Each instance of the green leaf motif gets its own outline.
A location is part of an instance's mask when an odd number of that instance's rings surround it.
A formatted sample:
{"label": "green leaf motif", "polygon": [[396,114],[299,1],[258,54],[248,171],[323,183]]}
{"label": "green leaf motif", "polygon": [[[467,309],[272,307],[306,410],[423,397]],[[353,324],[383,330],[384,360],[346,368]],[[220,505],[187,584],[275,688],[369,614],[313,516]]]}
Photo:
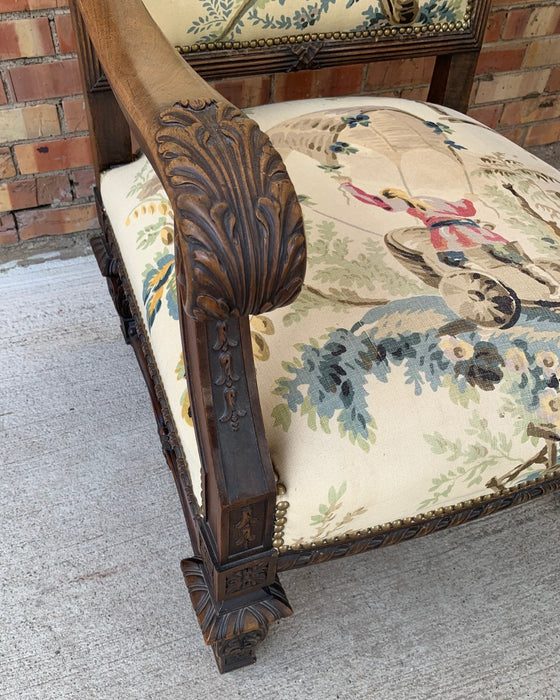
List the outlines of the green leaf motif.
{"label": "green leaf motif", "polygon": [[436,506],[442,499],[447,498],[456,487],[465,482],[468,488],[481,483],[484,472],[489,468],[501,462],[510,463],[515,465],[523,463],[523,458],[511,454],[513,447],[512,441],[503,433],[494,434],[489,430],[488,421],[484,419],[475,411],[471,416],[467,432],[473,436],[474,442],[464,446],[461,439],[449,440],[437,431],[430,435],[425,434],[424,439],[434,454],[446,456],[447,461],[454,463],[461,462],[459,466],[433,479],[429,491],[432,495],[420,503],[419,510]]}
{"label": "green leaf motif", "polygon": [[339,509],[341,505],[340,501],[346,492],[347,487],[347,483],[343,482],[337,490],[334,486],[330,486],[328,493],[328,504],[321,503],[318,507],[319,514],[311,516],[312,525],[324,525],[333,519],[335,511]]}
{"label": "green leaf motif", "polygon": [[480,403],[480,394],[477,387],[464,382],[459,385],[452,375],[446,375],[442,380],[442,386],[448,388],[449,392],[449,397],[454,404],[466,409],[470,406],[471,403],[478,404]]}
{"label": "green leaf motif", "polygon": [[287,432],[291,424],[291,412],[289,408],[286,404],[279,404],[273,408],[272,412],[272,416],[274,420],[274,427],[279,426],[286,432]]}
{"label": "green leaf motif", "polygon": [[[386,296],[395,298],[425,293],[430,289],[419,280],[415,280],[386,263],[386,259],[389,254],[382,242],[371,239],[366,240],[362,250],[351,255],[349,249],[350,237],[338,237],[335,222],[328,219],[318,220],[305,218],[305,228],[308,242],[307,255],[309,271],[302,292],[283,317],[283,324],[288,326],[299,321],[310,313],[315,307],[331,307],[338,313],[348,313],[353,307],[361,306],[365,309],[372,307],[372,297],[381,294],[382,299]],[[304,207],[308,206],[315,211],[313,203],[304,196],[299,199]],[[327,284],[333,285],[325,290]]]}
{"label": "green leaf motif", "polygon": [[130,198],[137,194],[143,188],[146,183],[153,175],[153,171],[151,166],[148,160],[143,166],[139,172],[137,172],[133,180],[133,182],[127,194],[127,198]]}
{"label": "green leaf motif", "polygon": [[347,483],[343,482],[338,489],[334,486],[329,487],[327,497],[327,503],[321,503],[318,507],[318,513],[310,516],[310,526],[316,528],[315,540],[321,540],[332,535],[349,530],[348,526],[359,516],[365,513],[368,510],[363,506],[348,512],[341,517],[340,510],[343,504],[343,498],[347,489]]}
{"label": "green leaf motif", "polygon": [[167,218],[162,216],[155,222],[146,226],[138,231],[137,236],[137,244],[136,246],[137,250],[144,250],[150,247],[157,239],[168,220]]}

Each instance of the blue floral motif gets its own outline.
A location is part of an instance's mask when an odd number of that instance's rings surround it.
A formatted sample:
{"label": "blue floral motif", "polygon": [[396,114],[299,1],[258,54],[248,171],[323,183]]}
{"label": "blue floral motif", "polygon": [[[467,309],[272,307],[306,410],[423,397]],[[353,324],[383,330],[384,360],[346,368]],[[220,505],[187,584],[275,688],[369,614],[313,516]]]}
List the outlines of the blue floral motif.
{"label": "blue floral motif", "polygon": [[346,142],[338,141],[329,146],[329,150],[335,153],[348,154],[353,154],[358,152],[357,148],[351,146]]}
{"label": "blue floral motif", "polygon": [[466,150],[466,147],[460,145],[449,139],[444,141],[445,144],[452,148],[456,150]]}
{"label": "blue floral motif", "polygon": [[[374,28],[379,28],[385,26],[390,26],[389,19],[382,13],[377,5],[375,7],[371,5],[361,13],[365,20],[355,28],[354,31],[366,31]],[[360,0],[349,0],[347,7],[349,7]]]}
{"label": "blue floral motif", "polygon": [[277,16],[267,13],[263,16],[259,15],[258,10],[254,9],[248,13],[247,18],[248,22],[253,26],[257,26],[259,25],[264,29],[269,30],[267,29],[287,30],[292,27],[292,18],[283,14]]}
{"label": "blue floral motif", "polygon": [[[440,135],[449,136],[453,134],[453,131],[450,126],[441,122],[424,121],[424,125],[431,129],[435,134]],[[444,139],[444,144],[453,149],[458,150],[467,150],[466,147],[456,143],[455,141],[450,138]]]}
{"label": "blue floral motif", "polygon": [[351,128],[354,128],[359,125],[366,127],[370,126],[370,116],[366,114],[357,114],[359,115],[348,117],[341,117],[342,122],[346,124]]}
{"label": "blue floral motif", "polygon": [[320,17],[320,10],[317,4],[310,5],[295,12],[293,19],[293,24],[296,29],[302,30],[314,25]]}
{"label": "blue floral motif", "polygon": [[446,0],[430,0],[430,1],[421,6],[417,22],[427,24],[438,22],[454,22],[458,19],[457,14],[457,10]]}
{"label": "blue floral motif", "polygon": [[[375,441],[375,421],[371,411],[376,401],[367,402],[369,377],[383,383],[391,382],[392,368],[403,366],[406,383],[413,385],[415,395],[420,395],[427,389],[434,391],[448,390],[452,401],[467,407],[469,400],[476,400],[476,391],[490,392],[500,388],[519,405],[521,409],[537,423],[560,426],[560,343],[546,338],[560,330],[560,315],[549,309],[529,309],[523,311],[519,326],[527,325],[533,329],[527,337],[522,331],[512,340],[508,334],[497,331],[483,337],[477,329],[447,336],[444,326],[423,331],[383,335],[378,332],[377,322],[382,327],[383,321],[412,308],[411,299],[387,303],[384,307],[371,309],[350,329],[337,328],[323,338],[322,344],[316,341],[296,346],[300,354],[297,361],[284,365],[291,376],[279,379],[275,393],[282,397],[291,412],[315,412],[324,430],[329,431],[328,423],[332,418],[337,421],[342,434],[362,444]],[[454,317],[439,297],[421,297],[421,309],[431,308],[452,323]]]}
{"label": "blue floral motif", "polygon": [[445,133],[450,135],[452,132],[451,128],[447,125],[441,122],[424,121],[424,125],[431,129],[437,134],[441,134]]}

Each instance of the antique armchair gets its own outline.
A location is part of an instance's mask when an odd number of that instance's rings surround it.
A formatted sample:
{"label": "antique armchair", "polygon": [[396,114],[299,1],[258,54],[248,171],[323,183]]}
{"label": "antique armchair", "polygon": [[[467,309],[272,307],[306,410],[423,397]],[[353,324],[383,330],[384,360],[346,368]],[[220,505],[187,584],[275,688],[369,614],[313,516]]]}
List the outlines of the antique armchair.
{"label": "antique armchair", "polygon": [[[165,458],[174,474],[195,554],[181,565],[206,643],[212,645],[221,672],[254,662],[254,649],[272,622],[292,613],[277,576],[283,571],[384,546],[472,520],[558,488],[557,442],[560,437],[560,261],[560,173],[461,113],[466,108],[489,5],[488,0],[460,0],[419,5],[413,0],[334,1],[305,5],[298,0],[214,3],[209,0],[107,0],[72,0],[98,183],[99,214],[104,235],[91,243],[149,388]],[[432,54],[436,56],[428,104],[391,98],[353,97],[270,104],[243,113],[224,99],[205,80]]]}

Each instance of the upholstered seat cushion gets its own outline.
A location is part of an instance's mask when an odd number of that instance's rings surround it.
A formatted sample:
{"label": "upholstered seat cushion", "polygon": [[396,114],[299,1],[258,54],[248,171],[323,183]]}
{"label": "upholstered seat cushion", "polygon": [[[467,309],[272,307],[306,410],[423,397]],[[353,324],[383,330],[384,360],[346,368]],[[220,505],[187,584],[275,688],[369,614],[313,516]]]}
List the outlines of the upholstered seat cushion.
{"label": "upholstered seat cushion", "polygon": [[[403,100],[364,98],[340,98],[271,105],[250,111],[282,154],[303,207],[308,248],[308,268],[303,292],[293,305],[251,320],[260,396],[272,460],[285,491],[278,499],[288,504],[285,527],[275,544],[290,547],[344,535],[509,488],[554,470],[560,426],[559,380],[560,376],[560,173],[483,126],[452,110]],[[159,367],[196,488],[200,489],[200,467],[190,418],[180,343],[174,275],[172,210],[146,158],[137,161],[103,174],[102,195]]]}

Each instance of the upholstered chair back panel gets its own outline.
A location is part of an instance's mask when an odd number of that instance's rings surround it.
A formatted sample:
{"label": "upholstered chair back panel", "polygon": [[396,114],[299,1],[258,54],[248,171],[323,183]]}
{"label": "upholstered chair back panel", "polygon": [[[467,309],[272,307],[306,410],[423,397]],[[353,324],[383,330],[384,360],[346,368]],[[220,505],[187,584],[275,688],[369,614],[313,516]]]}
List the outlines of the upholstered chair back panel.
{"label": "upholstered chair back panel", "polygon": [[199,47],[206,48],[209,43],[230,48],[230,44],[246,46],[259,42],[274,43],[296,43],[317,36],[321,39],[348,33],[362,37],[372,36],[411,35],[457,32],[470,27],[470,0],[320,0],[211,0],[144,0],[144,4],[171,43],[188,50]]}

